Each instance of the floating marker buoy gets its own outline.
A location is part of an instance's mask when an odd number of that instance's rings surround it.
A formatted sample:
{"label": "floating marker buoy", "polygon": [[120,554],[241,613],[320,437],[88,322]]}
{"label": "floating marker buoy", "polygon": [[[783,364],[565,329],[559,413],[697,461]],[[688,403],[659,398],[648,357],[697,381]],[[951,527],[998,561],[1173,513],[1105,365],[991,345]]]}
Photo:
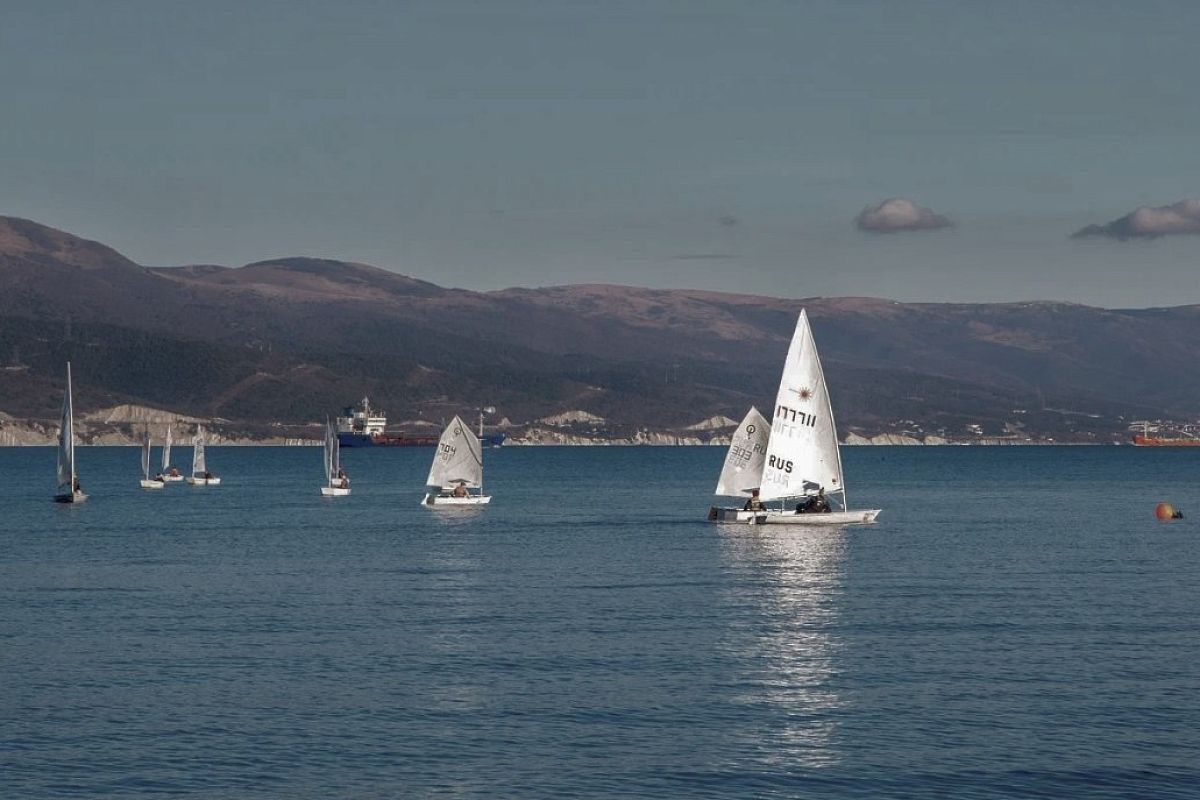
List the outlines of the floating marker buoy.
{"label": "floating marker buoy", "polygon": [[1176,511],[1170,503],[1160,502],[1155,506],[1155,515],[1158,520],[1168,520],[1176,518]]}

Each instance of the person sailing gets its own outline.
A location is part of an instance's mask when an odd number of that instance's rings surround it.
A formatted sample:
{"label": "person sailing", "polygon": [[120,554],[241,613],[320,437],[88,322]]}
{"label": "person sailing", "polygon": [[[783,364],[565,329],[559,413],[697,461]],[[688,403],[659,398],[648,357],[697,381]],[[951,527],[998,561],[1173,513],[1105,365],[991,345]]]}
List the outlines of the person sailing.
{"label": "person sailing", "polygon": [[339,467],[336,477],[339,479],[339,486],[343,489],[349,489],[349,480],[344,469]]}
{"label": "person sailing", "polygon": [[824,493],[824,488],[820,486],[817,495],[810,497],[805,501],[797,505],[795,513],[799,514],[806,513],[832,513],[832,508]]}
{"label": "person sailing", "polygon": [[766,510],[765,506],[759,498],[759,490],[754,488],[751,492],[751,496],[744,505],[742,510],[750,512],[762,512]]}
{"label": "person sailing", "polygon": [[460,480],[452,491],[451,496],[457,498],[464,498],[469,496],[469,492],[465,481]]}

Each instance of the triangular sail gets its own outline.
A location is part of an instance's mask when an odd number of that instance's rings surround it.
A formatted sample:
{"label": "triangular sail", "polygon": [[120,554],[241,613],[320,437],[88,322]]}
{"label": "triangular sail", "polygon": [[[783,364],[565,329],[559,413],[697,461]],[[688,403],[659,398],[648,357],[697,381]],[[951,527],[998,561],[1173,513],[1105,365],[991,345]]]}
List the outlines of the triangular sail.
{"label": "triangular sail", "polygon": [[332,486],[334,477],[337,473],[337,448],[338,444],[335,432],[331,422],[327,419],[326,431],[324,443],[324,465],[326,484]]}
{"label": "triangular sail", "polygon": [[57,464],[57,484],[59,488],[69,492],[73,490],[75,476],[74,451],[73,406],[70,362],[67,362],[67,385],[63,404],[58,441]]}
{"label": "triangular sail", "polygon": [[143,442],[141,450],[142,471],[145,479],[149,480],[150,473],[151,451],[151,437],[148,428],[144,434]]}
{"label": "triangular sail", "polygon": [[193,445],[193,458],[192,473],[193,477],[202,477],[206,471],[204,432],[202,426],[197,426],[197,431],[194,438]]}
{"label": "triangular sail", "polygon": [[772,429],[762,476],[761,499],[766,500],[814,494],[821,488],[830,493],[845,491],[835,424],[826,384],[806,312],[802,309],[788,352],[773,412]]}
{"label": "triangular sail", "polygon": [[742,421],[732,438],[715,492],[719,496],[749,495],[752,490],[760,486],[770,432],[770,422],[753,406]]}
{"label": "triangular sail", "polygon": [[164,473],[170,468],[170,458],[172,443],[172,426],[168,424],[162,449],[162,469]]}
{"label": "triangular sail", "polygon": [[429,475],[426,482],[427,487],[450,488],[463,480],[470,488],[480,488],[482,483],[482,457],[480,441],[460,417],[456,416],[443,432],[439,440]]}

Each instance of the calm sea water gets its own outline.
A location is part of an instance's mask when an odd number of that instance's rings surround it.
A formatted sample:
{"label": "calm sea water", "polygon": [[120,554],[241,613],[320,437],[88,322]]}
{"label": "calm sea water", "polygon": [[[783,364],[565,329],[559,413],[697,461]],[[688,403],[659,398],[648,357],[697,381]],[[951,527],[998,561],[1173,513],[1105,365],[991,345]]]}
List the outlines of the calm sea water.
{"label": "calm sea water", "polygon": [[[141,492],[135,449],[91,448],[78,451],[88,504],[52,505],[53,450],[0,448],[0,797],[388,798],[393,797],[1017,797],[1200,797],[1200,452],[1123,448],[848,448],[844,455],[854,504],[885,508],[876,527],[828,531],[714,525],[703,520],[723,453],[715,448],[507,448],[485,454],[494,505],[478,513],[436,512],[417,506],[431,450],[345,451],[355,495],[335,500],[320,498],[318,449],[211,448],[208,461],[226,485]],[[1170,500],[1194,518],[1163,524],[1151,512],[1158,499]]]}

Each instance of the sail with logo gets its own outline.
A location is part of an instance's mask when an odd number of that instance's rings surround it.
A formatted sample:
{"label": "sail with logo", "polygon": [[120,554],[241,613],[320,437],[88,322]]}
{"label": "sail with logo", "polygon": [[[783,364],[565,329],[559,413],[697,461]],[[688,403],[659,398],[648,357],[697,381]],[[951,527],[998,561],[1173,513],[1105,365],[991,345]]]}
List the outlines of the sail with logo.
{"label": "sail with logo", "polygon": [[806,311],[802,309],[790,344],[777,394],[757,492],[740,510],[713,508],[709,514],[710,519],[777,524],[848,524],[873,522],[880,510],[849,510],[835,424],[827,386]]}
{"label": "sail with logo", "polygon": [[209,471],[206,464],[205,441],[204,427],[197,425],[196,433],[193,440],[193,455],[192,474],[186,478],[188,485],[199,486],[213,486],[220,485],[222,479]]}
{"label": "sail with logo", "polygon": [[483,474],[482,451],[480,440],[460,417],[455,416],[443,432],[437,445],[426,484],[426,494],[421,504],[428,506],[463,506],[488,504],[492,497],[483,494]]}

